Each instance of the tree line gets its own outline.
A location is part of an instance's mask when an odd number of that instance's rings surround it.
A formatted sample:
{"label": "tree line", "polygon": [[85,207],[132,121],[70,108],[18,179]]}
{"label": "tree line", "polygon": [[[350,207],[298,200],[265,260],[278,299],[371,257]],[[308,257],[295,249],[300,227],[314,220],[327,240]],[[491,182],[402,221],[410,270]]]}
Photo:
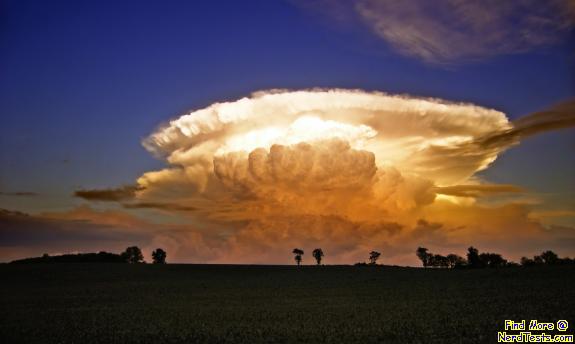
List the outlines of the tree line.
{"label": "tree line", "polygon": [[421,261],[424,268],[430,267],[439,268],[494,268],[510,266],[558,265],[574,264],[575,260],[568,257],[563,258],[559,258],[557,254],[549,250],[535,256],[531,259],[526,257],[521,257],[520,264],[511,262],[503,258],[501,254],[484,252],[480,253],[474,246],[468,248],[466,258],[460,256],[455,254],[449,254],[446,256],[431,253],[427,248],[421,247],[417,247],[416,254]]}
{"label": "tree line", "polygon": [[[140,248],[136,246],[130,246],[123,252],[119,254],[102,251],[97,253],[89,253],[67,254],[53,256],[46,254],[40,257],[27,258],[13,261],[11,263],[19,264],[32,263],[119,263],[142,264],[146,263]],[[152,252],[152,263],[157,264],[166,264],[167,252],[160,248],[158,248]]]}
{"label": "tree line", "polygon": [[[568,257],[563,258],[559,258],[557,254],[549,250],[537,255],[532,258],[521,257],[520,264],[506,260],[501,254],[485,252],[480,253],[474,246],[468,248],[466,258],[452,253],[445,256],[431,253],[427,248],[421,247],[417,247],[416,254],[424,268],[432,267],[433,268],[495,268],[511,266],[558,265],[574,264],[575,260]],[[369,263],[364,262],[356,263],[355,266],[361,266],[376,265],[381,253],[377,251],[371,251],[369,254]],[[292,252],[297,265],[300,266],[303,260],[304,250],[295,247]],[[325,253],[320,247],[313,250],[312,255],[318,265],[320,265]]]}
{"label": "tree line", "polygon": [[[551,250],[544,251],[540,255],[536,255],[532,258],[522,257],[519,264],[504,259],[501,254],[484,252],[480,253],[475,247],[469,247],[465,258],[452,253],[445,256],[431,253],[427,248],[417,247],[416,254],[424,268],[494,268],[510,266],[563,265],[574,264],[575,260],[569,257],[561,258]],[[123,252],[119,254],[102,251],[97,253],[88,253],[68,254],[51,256],[46,254],[40,257],[26,258],[10,262],[20,264],[25,263],[95,263],[99,262],[116,263],[145,264],[144,258],[141,249],[136,246],[130,246]],[[166,264],[167,252],[160,248],[156,248],[152,253],[152,264]],[[377,265],[377,261],[381,257],[381,253],[377,251],[370,251],[369,256],[369,263],[363,262],[354,264],[358,266]],[[300,266],[303,260],[304,250],[295,247],[292,251],[296,265]],[[325,253],[321,248],[317,248],[312,251],[312,256],[320,266]]]}

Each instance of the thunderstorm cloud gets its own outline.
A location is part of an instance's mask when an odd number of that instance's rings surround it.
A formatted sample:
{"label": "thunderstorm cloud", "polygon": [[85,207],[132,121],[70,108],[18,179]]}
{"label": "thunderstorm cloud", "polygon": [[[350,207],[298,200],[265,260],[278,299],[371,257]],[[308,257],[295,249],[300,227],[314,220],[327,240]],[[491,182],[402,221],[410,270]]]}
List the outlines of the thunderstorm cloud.
{"label": "thunderstorm cloud", "polygon": [[382,248],[399,263],[414,263],[413,249],[418,245],[463,249],[469,244],[494,246],[508,244],[512,247],[524,239],[523,250],[545,241],[561,245],[558,235],[531,218],[529,205],[520,202],[491,206],[477,202],[493,195],[525,193],[520,186],[488,184],[477,178],[476,173],[487,168],[502,152],[519,143],[522,138],[547,130],[573,126],[572,103],[512,122],[501,112],[476,105],[357,90],[329,89],[314,89],[299,91],[271,90],[234,101],[214,104],[185,114],[160,127],[142,142],[152,154],[166,161],[165,169],[144,173],[133,186],[118,189],[85,191],[77,196],[93,200],[115,199],[126,209],[150,209],[187,218],[191,226],[181,226],[173,233],[165,232],[154,240],[175,251],[176,256],[211,262],[287,262],[286,253],[294,247],[321,246],[329,253],[333,262],[348,262],[362,257],[373,248]]}

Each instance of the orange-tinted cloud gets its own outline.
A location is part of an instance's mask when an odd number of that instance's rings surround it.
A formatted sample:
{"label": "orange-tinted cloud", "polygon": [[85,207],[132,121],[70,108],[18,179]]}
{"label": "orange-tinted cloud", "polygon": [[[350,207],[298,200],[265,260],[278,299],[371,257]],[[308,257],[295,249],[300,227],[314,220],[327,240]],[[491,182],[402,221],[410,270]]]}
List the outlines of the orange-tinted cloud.
{"label": "orange-tinted cloud", "polygon": [[[144,174],[138,181],[145,190],[137,195],[139,201],[170,200],[196,208],[189,220],[216,224],[226,229],[213,229],[226,239],[217,242],[217,254],[210,259],[220,262],[289,262],[291,257],[277,256],[278,252],[289,252],[290,247],[322,246],[332,262],[344,263],[359,259],[373,248],[383,250],[385,256],[397,262],[414,264],[413,248],[419,245],[429,245],[436,250],[460,250],[468,245],[492,247],[495,242],[501,248],[521,242],[527,249],[543,243],[555,248],[552,236],[541,224],[529,218],[527,205],[501,205],[490,208],[474,204],[473,198],[525,191],[519,186],[478,183],[474,175],[495,160],[498,154],[516,144],[520,139],[537,132],[571,125],[568,113],[556,110],[532,115],[530,120],[508,121],[502,113],[468,104],[458,104],[435,99],[424,99],[348,90],[311,90],[293,92],[281,91],[261,92],[235,102],[220,103],[187,114],[166,124],[145,140],[145,146],[155,154],[164,157],[173,167]],[[511,140],[498,140],[498,144],[481,144],[486,138],[513,135]],[[484,220],[481,216],[498,218],[506,221]]]}
{"label": "orange-tinted cloud", "polygon": [[[112,226],[126,233],[145,228],[145,247],[164,246],[174,261],[245,263],[290,263],[292,247],[301,247],[307,250],[322,246],[328,263],[353,263],[364,259],[372,249],[381,250],[385,263],[418,264],[413,250],[418,246],[425,246],[437,253],[462,253],[471,244],[485,250],[499,251],[514,260],[519,255],[532,255],[544,249],[556,249],[562,254],[573,254],[573,236],[567,228],[545,227],[530,215],[531,209],[526,204],[508,203],[486,206],[474,200],[504,193],[526,192],[520,186],[479,183],[475,173],[489,167],[499,154],[527,136],[549,129],[572,125],[562,111],[534,115],[525,120],[509,122],[503,113],[475,105],[351,90],[312,90],[291,92],[275,90],[256,94],[233,102],[219,103],[188,113],[163,125],[144,141],[145,148],[166,161],[167,168],[144,173],[134,186],[108,190],[88,190],[85,199],[117,201],[125,210],[156,211],[177,216],[177,224],[151,224],[137,220],[120,211],[104,215],[84,209],[69,212],[64,219],[87,220]],[[483,144],[486,137],[513,136]]]}
{"label": "orange-tinted cloud", "polygon": [[457,185],[442,187],[435,187],[434,190],[436,193],[444,195],[462,197],[478,197],[487,196],[495,194],[510,193],[517,193],[524,192],[524,190],[518,186],[505,184],[476,184],[474,185]]}

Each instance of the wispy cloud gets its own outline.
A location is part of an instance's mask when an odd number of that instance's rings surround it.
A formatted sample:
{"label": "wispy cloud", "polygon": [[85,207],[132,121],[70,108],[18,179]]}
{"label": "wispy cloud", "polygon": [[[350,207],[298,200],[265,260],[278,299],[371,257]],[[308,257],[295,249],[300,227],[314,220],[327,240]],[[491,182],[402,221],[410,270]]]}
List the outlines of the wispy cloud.
{"label": "wispy cloud", "polygon": [[475,185],[457,185],[442,187],[435,187],[434,191],[440,194],[461,197],[479,197],[491,195],[495,194],[510,193],[517,193],[524,192],[524,190],[518,186],[505,184],[479,184]]}
{"label": "wispy cloud", "polygon": [[520,118],[513,122],[513,126],[511,128],[498,132],[493,133],[477,139],[476,143],[483,147],[488,148],[506,146],[513,144],[524,138],[542,133],[548,131],[575,127],[575,98],[560,103],[543,111],[537,112]]}
{"label": "wispy cloud", "polygon": [[451,0],[441,1],[409,0],[400,1],[386,0],[333,1],[316,0],[301,5],[303,9],[321,13],[337,21],[349,24],[352,20],[365,26],[374,34],[386,42],[399,53],[421,59],[426,62],[438,64],[473,61],[503,54],[519,53],[554,44],[564,40],[575,23],[575,6],[571,0],[551,0],[547,1],[529,0],[507,1],[492,0],[478,1]]}

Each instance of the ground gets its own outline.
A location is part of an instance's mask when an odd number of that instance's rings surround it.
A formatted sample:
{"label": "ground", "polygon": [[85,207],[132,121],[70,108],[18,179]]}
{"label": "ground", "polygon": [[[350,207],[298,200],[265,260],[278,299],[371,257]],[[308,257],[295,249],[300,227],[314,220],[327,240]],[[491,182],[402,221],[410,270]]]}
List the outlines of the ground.
{"label": "ground", "polygon": [[0,265],[2,280],[0,287],[0,343],[289,343],[293,342],[370,343],[496,343],[498,331],[503,331],[505,319],[552,321],[567,319],[570,325],[565,333],[572,334],[575,323],[575,266],[467,270],[444,270],[394,267],[312,266],[180,265],[138,265],[102,263],[98,264],[60,264]]}

